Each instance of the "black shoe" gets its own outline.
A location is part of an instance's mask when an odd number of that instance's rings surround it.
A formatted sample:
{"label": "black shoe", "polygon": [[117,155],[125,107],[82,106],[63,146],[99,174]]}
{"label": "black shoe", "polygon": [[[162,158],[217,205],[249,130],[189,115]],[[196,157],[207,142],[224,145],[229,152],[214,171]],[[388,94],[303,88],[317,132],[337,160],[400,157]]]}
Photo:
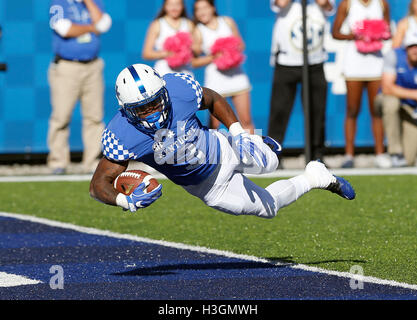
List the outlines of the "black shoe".
{"label": "black shoe", "polygon": [[354,199],[356,195],[355,191],[349,182],[343,178],[338,176],[333,176],[336,178],[336,182],[330,183],[330,185],[325,189],[337,194],[342,197],[348,200],[352,200]]}

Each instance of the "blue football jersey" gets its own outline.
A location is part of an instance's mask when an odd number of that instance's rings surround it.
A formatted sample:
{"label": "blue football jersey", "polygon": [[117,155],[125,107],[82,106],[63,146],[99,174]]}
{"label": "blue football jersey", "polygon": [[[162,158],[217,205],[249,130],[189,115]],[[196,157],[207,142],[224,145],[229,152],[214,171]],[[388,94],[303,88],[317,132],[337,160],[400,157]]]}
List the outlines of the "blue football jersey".
{"label": "blue football jersey", "polygon": [[175,183],[181,185],[189,185],[198,184],[207,178],[214,170],[218,164],[220,155],[219,142],[215,134],[201,123],[196,115],[201,105],[203,92],[201,86],[192,76],[181,73],[171,73],[163,76],[171,103],[170,119],[166,127],[154,133],[143,131],[138,127],[129,122],[121,108],[107,126],[103,133],[102,140],[102,150],[105,157],[114,161],[122,161],[133,160],[143,162],[166,176]]}

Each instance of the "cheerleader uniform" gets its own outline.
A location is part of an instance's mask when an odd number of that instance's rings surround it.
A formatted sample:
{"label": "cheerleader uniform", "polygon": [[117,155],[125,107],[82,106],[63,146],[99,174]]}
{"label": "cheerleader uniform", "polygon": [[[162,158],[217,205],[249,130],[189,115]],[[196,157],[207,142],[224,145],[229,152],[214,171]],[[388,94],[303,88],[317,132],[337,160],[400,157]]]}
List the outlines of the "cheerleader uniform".
{"label": "cheerleader uniform", "polygon": [[[240,66],[235,67],[227,70],[219,70],[214,62],[213,62],[205,67],[205,82],[204,86],[213,90],[225,97],[233,96],[239,93],[249,91],[251,87],[248,76],[245,73]],[[225,37],[233,36],[232,30],[223,17],[217,17],[218,24],[216,29],[211,29],[201,23],[197,24],[197,28],[200,30],[202,37],[202,50],[207,55],[211,55],[211,48],[217,39]]]}
{"label": "cheerleader uniform", "polygon": [[[362,53],[358,51],[354,40],[349,40],[347,44],[344,58],[343,73],[346,80],[357,81],[367,81],[378,80],[381,78],[383,66],[383,55],[381,51],[370,53]],[[372,0],[366,4],[361,0],[350,0],[350,3],[347,16],[345,20],[351,31],[357,22],[367,19],[384,19],[384,7],[381,0]]]}
{"label": "cheerleader uniform", "polygon": [[[160,27],[159,35],[155,42],[155,49],[159,51],[165,50],[163,48],[165,42],[167,38],[173,36],[179,32],[186,32],[191,33],[187,19],[183,18],[181,19],[181,23],[178,29],[173,28],[167,21],[165,18],[158,19]],[[193,75],[192,69],[191,67],[191,63],[185,65],[178,68],[171,68],[166,60],[167,59],[161,59],[156,61],[154,65],[154,69],[162,76],[168,73],[181,72]]]}

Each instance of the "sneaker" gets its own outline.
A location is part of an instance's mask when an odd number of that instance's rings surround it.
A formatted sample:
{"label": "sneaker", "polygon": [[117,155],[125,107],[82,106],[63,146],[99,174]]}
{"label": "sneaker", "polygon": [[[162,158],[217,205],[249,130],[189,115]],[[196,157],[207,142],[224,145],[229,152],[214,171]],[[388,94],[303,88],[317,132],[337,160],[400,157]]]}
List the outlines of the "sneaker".
{"label": "sneaker", "polygon": [[316,161],[312,161],[307,164],[304,175],[305,174],[312,188],[322,189],[330,191],[348,200],[353,200],[356,195],[354,189],[348,181],[341,177],[336,176],[330,173],[323,163]]}
{"label": "sneaker", "polygon": [[64,168],[56,168],[52,170],[52,174],[55,175],[64,175],[66,173],[66,169]]}
{"label": "sneaker", "polygon": [[401,154],[393,154],[389,156],[391,157],[391,159],[392,167],[397,168],[401,167],[405,167],[407,166],[407,162],[403,155]]}
{"label": "sneaker", "polygon": [[333,176],[336,178],[336,182],[331,183],[326,189],[327,190],[337,194],[338,195],[348,200],[352,200],[355,198],[356,194],[353,188],[349,182],[345,179],[341,177],[337,176]]}
{"label": "sneaker", "polygon": [[277,141],[272,138],[268,136],[262,136],[263,142],[270,147],[273,152],[278,156],[280,155],[282,151],[282,147]]}
{"label": "sneaker", "polygon": [[391,160],[388,154],[379,154],[375,156],[375,166],[382,169],[391,168],[392,166]]}

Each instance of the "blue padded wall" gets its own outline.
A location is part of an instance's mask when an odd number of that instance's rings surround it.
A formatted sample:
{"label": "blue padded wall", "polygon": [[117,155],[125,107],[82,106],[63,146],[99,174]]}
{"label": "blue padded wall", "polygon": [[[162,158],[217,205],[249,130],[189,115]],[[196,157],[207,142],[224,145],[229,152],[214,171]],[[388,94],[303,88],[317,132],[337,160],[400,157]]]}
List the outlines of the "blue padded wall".
{"label": "blue padded wall", "polygon": [[[0,42],[0,61],[7,62],[9,69],[6,73],[0,73],[0,153],[40,153],[47,152],[47,138],[48,120],[51,110],[47,77],[48,65],[52,59],[51,44],[51,31],[49,27],[49,0],[0,0],[0,24],[3,29],[3,36]],[[218,14],[231,16],[236,20],[246,44],[246,60],[244,66],[252,83],[252,112],[256,127],[266,133],[269,113],[269,102],[273,70],[269,64],[269,54],[272,31],[275,15],[269,8],[269,1],[239,0],[217,0]],[[105,121],[108,122],[117,110],[114,94],[114,82],[119,71],[129,64],[146,61],[141,60],[142,45],[148,25],[159,10],[162,0],[104,0],[105,5],[113,20],[113,26],[109,33],[102,36],[102,45],[101,56],[105,61]],[[326,136],[327,146],[339,147],[344,145],[343,125],[345,110],[345,95],[340,92],[336,94],[332,91],[334,83],[330,81],[327,107]],[[304,136],[301,100],[298,95],[291,119],[284,146],[288,148],[303,147]],[[356,145],[361,146],[373,146],[373,141],[370,126],[370,119],[365,95],[359,120]],[[72,151],[82,151],[80,109],[77,105],[72,118],[70,142]],[[392,21],[397,21],[406,14],[409,0],[390,0]],[[328,64],[336,62],[336,52],[330,51]],[[196,70],[196,79],[203,83],[203,70]],[[188,12],[192,14],[192,0],[185,0]],[[203,121],[208,117],[203,113],[200,116]]]}

